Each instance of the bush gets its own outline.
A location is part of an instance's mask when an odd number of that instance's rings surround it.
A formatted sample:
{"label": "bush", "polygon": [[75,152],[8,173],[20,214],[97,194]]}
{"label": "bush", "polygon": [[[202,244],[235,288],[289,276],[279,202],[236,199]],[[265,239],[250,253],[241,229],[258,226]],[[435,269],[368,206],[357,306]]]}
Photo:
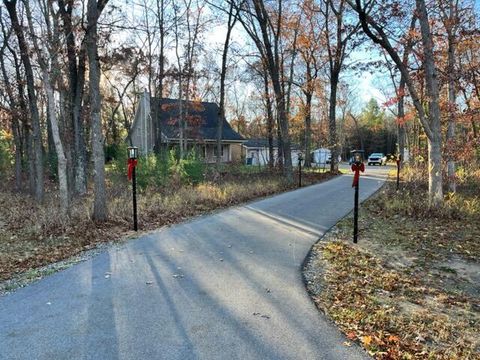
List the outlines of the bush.
{"label": "bush", "polygon": [[0,176],[1,180],[5,180],[7,174],[11,172],[13,162],[12,145],[12,135],[4,130],[0,130]]}
{"label": "bush", "polygon": [[193,151],[188,154],[187,158],[180,162],[183,166],[184,180],[188,182],[193,184],[197,184],[204,180],[205,176],[205,164],[202,159],[199,158],[195,151]]}
{"label": "bush", "polygon": [[[175,188],[183,184],[197,184],[205,180],[205,175],[206,165],[194,150],[188,153],[185,159],[180,160],[177,149],[173,148],[167,153],[163,152],[159,155],[151,154],[144,156],[139,156],[136,174],[137,184],[139,190],[143,191],[150,187],[160,187],[167,186]],[[125,145],[116,150],[116,154],[110,163],[108,167],[112,182],[125,182],[127,171],[127,146]]]}
{"label": "bush", "polygon": [[105,146],[104,153],[106,163],[108,163],[114,160],[125,158],[126,160],[127,154],[127,144],[123,143],[117,144],[109,144]]}
{"label": "bush", "polygon": [[[108,172],[111,177],[111,180],[116,183],[121,183],[125,182],[127,175],[127,157],[128,159],[127,150],[127,144],[121,144],[116,146],[115,151],[111,150],[111,154],[114,154],[115,156],[111,158],[111,160],[108,165]],[[107,147],[105,150],[105,154],[107,154]]]}
{"label": "bush", "polygon": [[138,161],[137,176],[137,182],[140,189],[144,190],[148,187],[160,187],[166,185],[171,174],[170,168],[174,160],[173,154],[171,152],[167,155],[163,154],[158,155],[152,154],[139,157]]}

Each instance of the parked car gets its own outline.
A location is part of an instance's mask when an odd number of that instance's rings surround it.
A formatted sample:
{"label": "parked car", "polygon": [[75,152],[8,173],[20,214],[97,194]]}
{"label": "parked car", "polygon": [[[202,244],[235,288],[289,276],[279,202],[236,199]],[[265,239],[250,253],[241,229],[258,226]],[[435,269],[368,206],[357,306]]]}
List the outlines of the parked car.
{"label": "parked car", "polygon": [[387,157],[382,153],[372,153],[368,158],[367,164],[370,165],[386,165],[387,161]]}

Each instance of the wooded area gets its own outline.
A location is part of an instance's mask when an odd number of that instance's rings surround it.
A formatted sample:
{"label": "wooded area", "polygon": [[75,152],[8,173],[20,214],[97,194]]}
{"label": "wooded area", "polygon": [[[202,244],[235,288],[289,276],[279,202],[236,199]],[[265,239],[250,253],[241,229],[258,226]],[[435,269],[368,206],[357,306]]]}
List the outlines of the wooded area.
{"label": "wooded area", "polygon": [[[69,214],[72,200],[89,195],[94,197],[92,215],[94,220],[105,221],[108,216],[108,173],[105,160],[122,159],[134,118],[138,95],[145,89],[155,97],[216,102],[235,130],[246,137],[268,139],[270,153],[269,166],[273,167],[273,142],[279,143],[279,166],[288,182],[293,182],[292,145],[300,146],[305,155],[305,166],[310,167],[310,152],[319,147],[329,147],[332,152],[331,172],[338,171],[338,154],[348,161],[350,149],[358,148],[406,157],[428,173],[428,197],[430,206],[442,206],[445,191],[455,192],[458,173],[479,166],[480,158],[480,38],[478,8],[473,0],[400,1],[318,0],[287,1],[239,0],[138,0],[131,1],[97,0],[4,0],[0,10],[1,41],[0,54],[0,174],[3,190],[29,194],[42,204],[46,192],[58,193],[58,206],[64,216]],[[389,74],[390,85],[381,84],[386,102],[372,100],[365,105],[359,104],[357,79],[366,72]],[[178,161],[187,157],[185,130],[189,124],[188,108],[181,108],[178,123],[180,138]],[[158,159],[165,159],[169,154],[162,154],[160,124],[156,124],[155,140]],[[217,162],[220,167],[222,128],[219,123],[217,134]],[[367,61],[358,54],[366,52],[377,54]]]}

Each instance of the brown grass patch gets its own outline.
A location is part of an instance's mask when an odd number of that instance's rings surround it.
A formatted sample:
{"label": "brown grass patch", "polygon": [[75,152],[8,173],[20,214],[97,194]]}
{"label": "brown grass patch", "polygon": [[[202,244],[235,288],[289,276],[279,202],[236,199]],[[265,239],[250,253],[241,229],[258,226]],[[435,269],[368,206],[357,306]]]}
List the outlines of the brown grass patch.
{"label": "brown grass patch", "polygon": [[[122,240],[125,236],[135,234],[131,230],[132,215],[131,192],[128,183],[108,180],[109,220],[103,223],[96,223],[91,220],[92,198],[91,194],[83,198],[74,200],[69,218],[60,217],[56,191],[50,191],[44,203],[40,205],[26,195],[9,192],[0,192],[0,281],[9,279],[30,270],[68,258],[81,252],[95,247],[99,243]],[[185,185],[178,182],[162,188],[148,188],[138,195],[139,226],[140,230],[152,230],[162,226],[180,222],[185,219],[210,212],[214,210],[242,203],[254,199],[296,188],[296,183],[288,185],[280,174],[262,171],[231,176],[227,172],[211,180],[197,185]],[[312,173],[304,176],[304,184],[308,185],[330,178],[330,173]]]}

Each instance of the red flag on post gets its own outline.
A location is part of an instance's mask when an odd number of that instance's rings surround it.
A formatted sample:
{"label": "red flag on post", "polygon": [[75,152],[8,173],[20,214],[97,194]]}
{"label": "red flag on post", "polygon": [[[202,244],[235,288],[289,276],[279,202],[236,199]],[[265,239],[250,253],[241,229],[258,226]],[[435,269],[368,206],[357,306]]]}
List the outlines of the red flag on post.
{"label": "red flag on post", "polygon": [[352,187],[356,187],[358,184],[360,175],[360,171],[363,172],[365,171],[365,167],[363,163],[358,164],[354,163],[354,165],[353,163],[351,169],[354,173],[354,177],[352,185]]}
{"label": "red flag on post", "polygon": [[133,159],[129,158],[127,163],[128,165],[128,172],[127,174],[129,182],[131,180],[132,180],[133,169],[137,166],[137,159]]}

